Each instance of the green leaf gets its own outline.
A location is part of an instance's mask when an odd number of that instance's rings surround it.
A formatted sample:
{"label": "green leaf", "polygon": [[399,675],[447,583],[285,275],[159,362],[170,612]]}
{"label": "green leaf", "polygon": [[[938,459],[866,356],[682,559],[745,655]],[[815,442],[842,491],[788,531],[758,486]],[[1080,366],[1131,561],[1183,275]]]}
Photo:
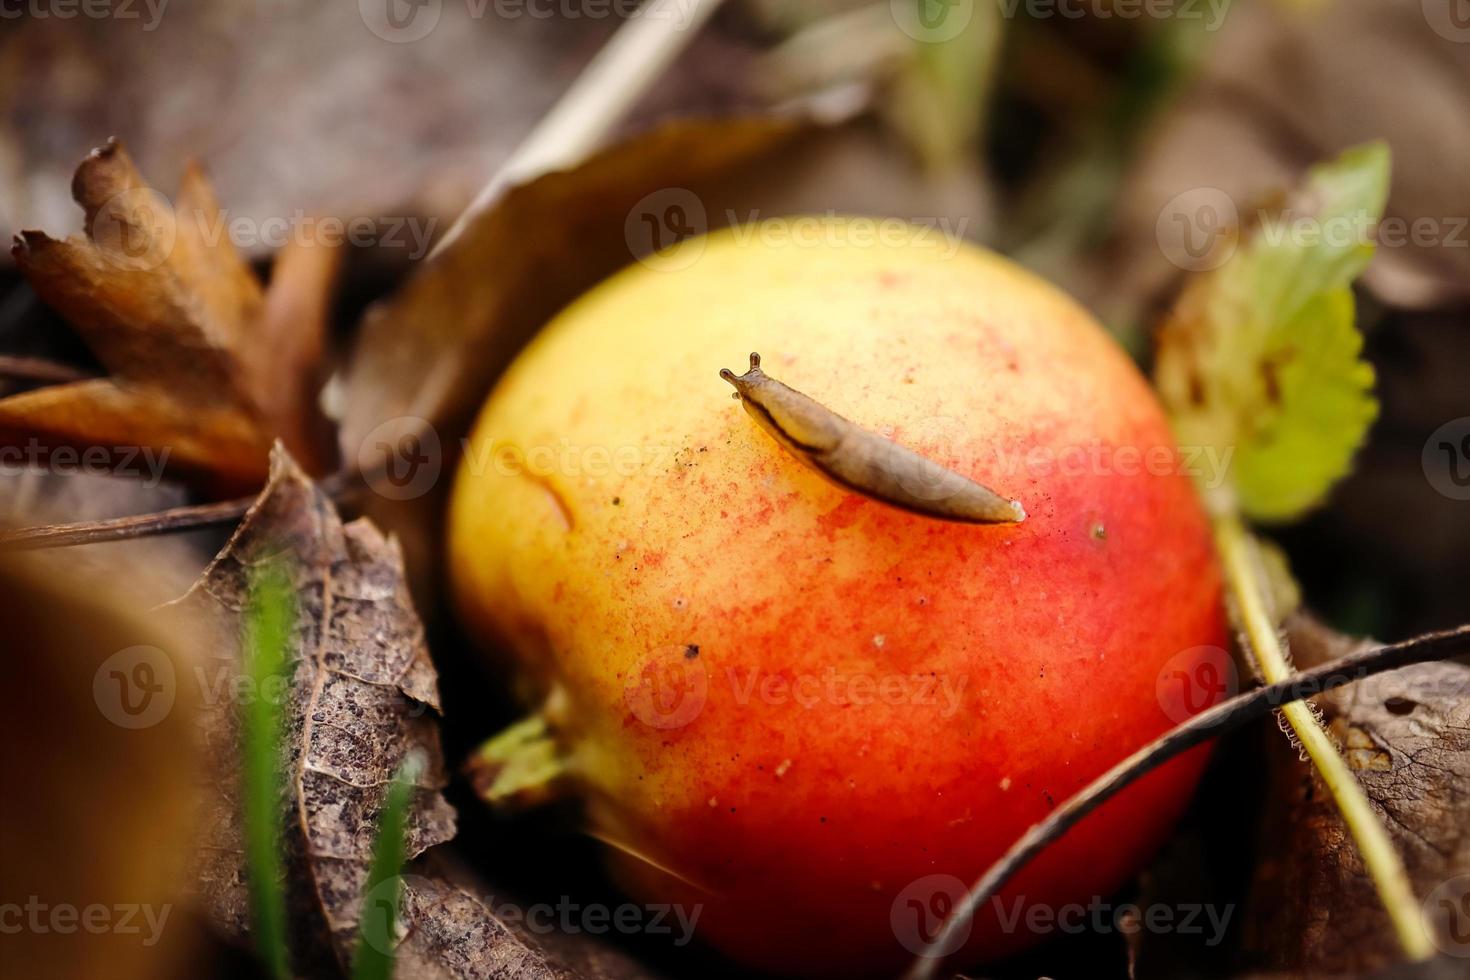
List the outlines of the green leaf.
{"label": "green leaf", "polygon": [[1382,214],[1388,188],[1389,150],[1380,142],[1349,150],[1335,161],[1312,168],[1302,190],[1280,212],[1265,216],[1247,243],[1221,267],[1192,281],[1160,336],[1155,382],[1173,418],[1180,446],[1210,448],[1231,461],[1227,485],[1203,489],[1216,512],[1237,510],[1258,521],[1290,521],[1321,502],[1339,478],[1345,475],[1376,414],[1372,368],[1361,360],[1362,338],[1356,328],[1351,282],[1373,257],[1371,233]]}
{"label": "green leaf", "polygon": [[364,894],[359,925],[359,940],[354,961],[353,980],[392,980],[396,950],[396,928],[402,896],[403,883],[400,872],[405,859],[407,818],[414,785],[422,768],[422,760],[415,754],[406,758],[389,786],[381,813],[373,860]]}
{"label": "green leaf", "polygon": [[250,680],[250,696],[243,699],[241,719],[243,818],[247,871],[256,948],[273,977],[283,980],[290,977],[286,927],[285,874],[280,844],[283,781],[281,765],[283,757],[282,730],[283,703],[289,690],[289,646],[294,617],[294,594],[288,577],[278,563],[263,564],[253,576],[245,623],[245,671]]}

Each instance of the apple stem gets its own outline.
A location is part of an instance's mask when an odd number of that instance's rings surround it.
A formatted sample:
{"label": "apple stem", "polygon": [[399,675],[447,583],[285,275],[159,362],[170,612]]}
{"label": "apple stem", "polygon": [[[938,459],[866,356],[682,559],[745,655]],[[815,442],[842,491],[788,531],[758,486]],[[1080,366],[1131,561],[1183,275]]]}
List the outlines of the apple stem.
{"label": "apple stem", "polygon": [[464,768],[478,796],[493,809],[517,809],[541,804],[560,795],[566,781],[567,762],[548,716],[547,707],[514,723],[482,744],[466,762]]}

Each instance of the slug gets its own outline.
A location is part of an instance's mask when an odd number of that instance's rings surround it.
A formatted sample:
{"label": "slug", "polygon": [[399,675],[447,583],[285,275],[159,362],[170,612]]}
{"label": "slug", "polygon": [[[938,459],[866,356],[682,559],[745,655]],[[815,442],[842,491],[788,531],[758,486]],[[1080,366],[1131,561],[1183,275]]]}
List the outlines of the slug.
{"label": "slug", "polygon": [[749,370],[743,376],[722,368],[719,376],[731,384],[747,412],[789,452],[837,485],[883,503],[925,516],[952,521],[983,524],[1016,523],[1025,520],[1026,512],[1019,501],[1006,499],[992,490],[909,449],[853,423],[813,399],[766,375],[761,369],[759,353],[751,353]]}

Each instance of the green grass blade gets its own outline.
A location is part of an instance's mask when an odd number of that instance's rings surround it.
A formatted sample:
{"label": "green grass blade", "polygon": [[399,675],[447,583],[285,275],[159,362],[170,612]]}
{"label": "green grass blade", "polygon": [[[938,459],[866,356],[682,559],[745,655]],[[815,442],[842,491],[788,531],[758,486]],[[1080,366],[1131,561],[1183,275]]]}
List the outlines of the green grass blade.
{"label": "green grass blade", "polygon": [[389,786],[379,820],[379,828],[360,916],[359,940],[354,963],[353,980],[392,980],[396,949],[395,929],[402,897],[403,882],[400,873],[405,860],[407,819],[415,782],[422,767],[422,759],[416,754],[409,754]]}
{"label": "green grass blade", "polygon": [[245,624],[244,671],[251,681],[241,705],[241,751],[244,836],[253,928],[257,952],[276,980],[290,980],[286,926],[285,875],[280,836],[283,775],[281,771],[284,702],[289,691],[289,647],[295,612],[294,596],[288,576],[278,564],[264,565],[252,576]]}

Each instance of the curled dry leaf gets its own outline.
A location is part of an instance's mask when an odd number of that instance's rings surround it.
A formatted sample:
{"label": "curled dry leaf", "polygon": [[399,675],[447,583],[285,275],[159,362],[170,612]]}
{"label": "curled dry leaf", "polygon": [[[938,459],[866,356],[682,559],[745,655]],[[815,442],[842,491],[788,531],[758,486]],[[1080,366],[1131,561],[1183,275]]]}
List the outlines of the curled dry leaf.
{"label": "curled dry leaf", "polygon": [[[1339,689],[1316,699],[1346,758],[1386,825],[1431,919],[1465,937],[1470,921],[1457,902],[1470,891],[1470,667],[1458,661],[1414,665]],[[1244,925],[1247,953],[1269,968],[1323,974],[1356,974],[1387,967],[1401,956],[1382,907],[1332,803],[1312,774],[1285,745],[1273,754],[1272,793],[1263,826],[1268,827]],[[1353,651],[1366,642],[1339,635],[1300,615],[1288,626],[1299,667],[1306,668]],[[1434,901],[1459,881],[1460,887],[1445,908]],[[1459,917],[1458,921],[1442,921],[1445,914]]]}
{"label": "curled dry leaf", "polygon": [[175,468],[227,487],[258,484],[267,472],[270,443],[278,436],[316,472],[329,459],[312,402],[326,322],[326,299],[337,259],[326,245],[294,245],[284,251],[269,295],[224,232],[227,219],[200,169],[190,165],[174,203],[146,185],[121,143],[113,140],[84,159],[76,172],[72,193],[85,212],[87,234],[58,241],[37,230],[19,234],[11,253],[39,296],[69,320],[111,375],[107,378],[76,381],[0,399],[0,439],[39,438],[49,446],[148,447]]}

